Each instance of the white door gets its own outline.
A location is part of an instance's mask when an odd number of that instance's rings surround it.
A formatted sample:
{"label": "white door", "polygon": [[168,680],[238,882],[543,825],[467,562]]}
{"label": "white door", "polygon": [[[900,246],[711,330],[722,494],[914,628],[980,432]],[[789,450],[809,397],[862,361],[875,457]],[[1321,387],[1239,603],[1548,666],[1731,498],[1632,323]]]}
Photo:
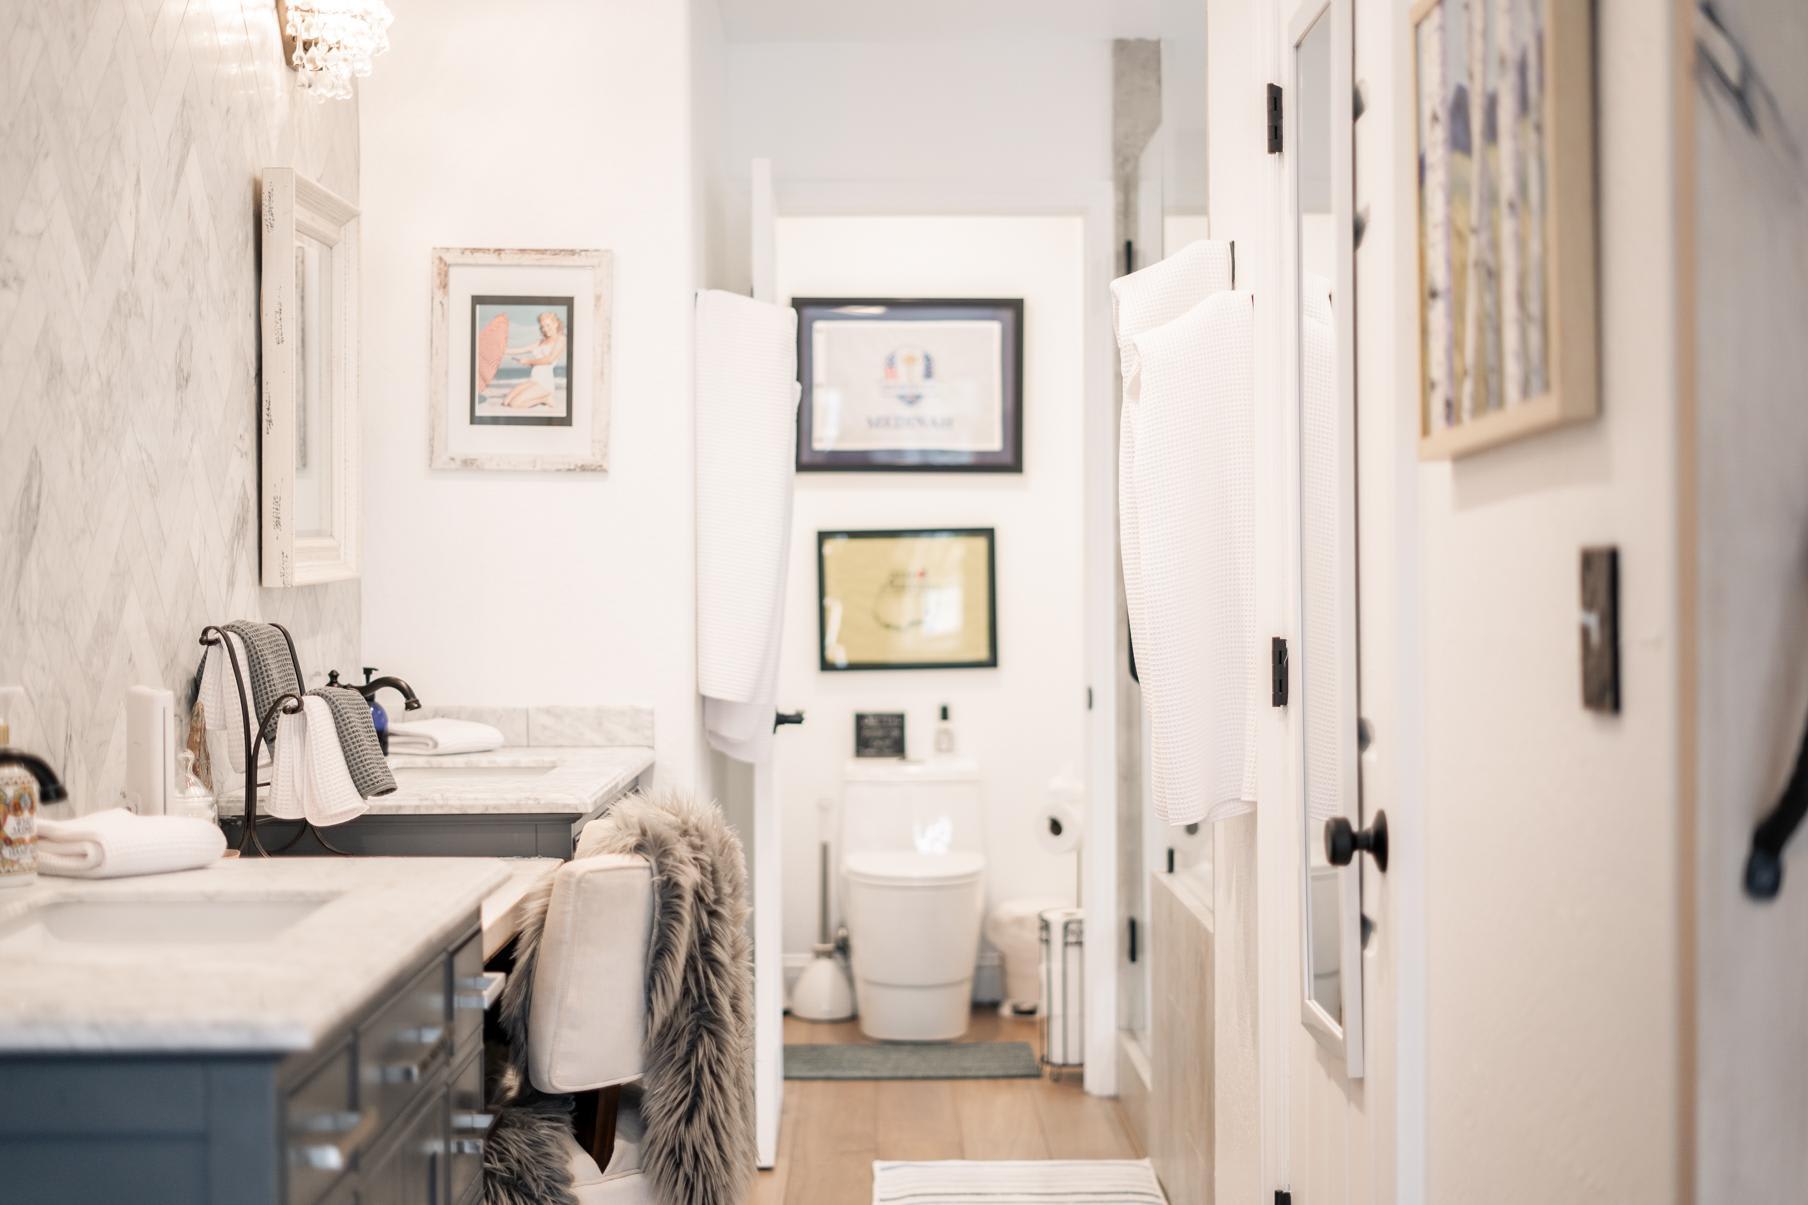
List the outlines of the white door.
{"label": "white door", "polygon": [[[1281,415],[1293,547],[1287,719],[1291,790],[1265,803],[1281,805],[1292,825],[1280,890],[1263,892],[1281,914],[1263,932],[1287,945],[1286,1002],[1265,1014],[1287,1025],[1285,1186],[1305,1205],[1390,1202],[1396,1199],[1393,1151],[1395,1084],[1393,969],[1396,942],[1380,851],[1352,851],[1348,838],[1372,839],[1395,791],[1401,683],[1394,623],[1395,411],[1391,391],[1358,381],[1356,350],[1366,302],[1375,298],[1372,322],[1384,325],[1391,296],[1382,280],[1359,286],[1353,219],[1356,197],[1353,0],[1305,0],[1282,30],[1284,137],[1280,344],[1285,350]],[[1347,839],[1334,852],[1326,843],[1329,829]]]}
{"label": "white door", "polygon": [[[751,772],[754,850],[752,882],[754,896],[756,1148],[761,1169],[775,1165],[783,1091],[783,1025],[784,997],[782,937],[781,796],[775,779],[777,758],[770,753]],[[755,300],[775,302],[775,207],[770,159],[755,159],[751,171],[751,278]]]}

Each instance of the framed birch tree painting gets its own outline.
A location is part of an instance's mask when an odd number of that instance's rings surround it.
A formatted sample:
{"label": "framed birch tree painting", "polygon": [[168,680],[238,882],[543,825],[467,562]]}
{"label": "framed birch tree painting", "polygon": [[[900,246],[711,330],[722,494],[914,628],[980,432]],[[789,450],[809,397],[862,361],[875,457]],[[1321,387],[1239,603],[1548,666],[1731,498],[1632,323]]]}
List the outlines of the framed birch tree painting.
{"label": "framed birch tree painting", "polygon": [[1598,414],[1592,50],[1593,4],[1585,0],[1418,0],[1412,11],[1415,54],[1418,209],[1421,459],[1452,459]]}

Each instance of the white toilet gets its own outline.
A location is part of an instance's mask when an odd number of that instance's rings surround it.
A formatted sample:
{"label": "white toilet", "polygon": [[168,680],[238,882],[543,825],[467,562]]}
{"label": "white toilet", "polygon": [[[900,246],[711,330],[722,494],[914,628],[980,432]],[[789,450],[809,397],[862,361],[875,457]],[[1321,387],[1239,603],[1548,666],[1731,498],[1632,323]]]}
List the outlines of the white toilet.
{"label": "white toilet", "polygon": [[966,759],[942,758],[923,762],[853,759],[846,768],[841,827],[843,897],[861,1030],[871,1038],[894,1041],[933,1041],[954,1039],[966,1031],[985,899],[982,802],[976,763]]}

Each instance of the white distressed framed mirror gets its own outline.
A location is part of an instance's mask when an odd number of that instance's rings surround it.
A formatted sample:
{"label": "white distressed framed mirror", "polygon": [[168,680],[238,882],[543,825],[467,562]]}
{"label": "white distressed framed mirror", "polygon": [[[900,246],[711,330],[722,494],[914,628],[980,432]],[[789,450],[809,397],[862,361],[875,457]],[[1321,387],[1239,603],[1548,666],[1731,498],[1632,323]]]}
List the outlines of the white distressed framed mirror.
{"label": "white distressed framed mirror", "polygon": [[259,423],[261,467],[260,580],[265,587],[291,587],[357,577],[359,550],[358,353],[359,217],[357,208],[287,166],[262,171],[260,194],[261,279],[260,310],[262,360]]}
{"label": "white distressed framed mirror", "polygon": [[1284,142],[1289,228],[1286,238],[1287,333],[1296,556],[1294,657],[1299,688],[1293,715],[1301,844],[1301,1021],[1325,1046],[1339,1054],[1350,1079],[1363,1075],[1361,864],[1334,865],[1327,851],[1326,829],[1341,819],[1360,829],[1354,349],[1354,298],[1352,14],[1350,0],[1306,0],[1290,23]]}

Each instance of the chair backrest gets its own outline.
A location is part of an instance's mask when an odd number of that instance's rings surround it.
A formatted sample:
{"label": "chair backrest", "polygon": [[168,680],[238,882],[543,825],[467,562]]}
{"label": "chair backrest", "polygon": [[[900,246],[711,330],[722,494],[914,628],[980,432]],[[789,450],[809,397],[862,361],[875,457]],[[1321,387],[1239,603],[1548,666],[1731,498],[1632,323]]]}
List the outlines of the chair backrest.
{"label": "chair backrest", "polygon": [[550,1094],[583,1091],[627,1082],[641,1075],[645,1012],[647,963],[653,915],[651,866],[644,858],[630,855],[594,855],[567,862],[555,874],[535,975],[529,1021],[529,1075],[535,1087]]}

